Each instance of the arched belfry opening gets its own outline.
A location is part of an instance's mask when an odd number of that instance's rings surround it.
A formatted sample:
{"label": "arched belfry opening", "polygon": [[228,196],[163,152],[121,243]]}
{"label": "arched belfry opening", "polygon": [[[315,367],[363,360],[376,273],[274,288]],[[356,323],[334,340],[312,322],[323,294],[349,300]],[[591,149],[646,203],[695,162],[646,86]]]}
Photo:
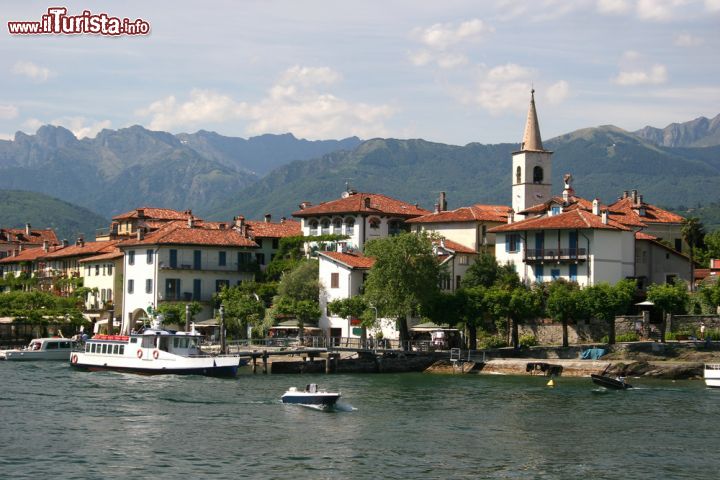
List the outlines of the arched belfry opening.
{"label": "arched belfry opening", "polygon": [[535,166],[533,170],[533,183],[534,183],[538,184],[543,183],[543,171],[542,167],[538,166]]}
{"label": "arched belfry opening", "polygon": [[520,166],[517,166],[516,171],[516,184],[520,184],[521,182],[522,174],[522,170]]}

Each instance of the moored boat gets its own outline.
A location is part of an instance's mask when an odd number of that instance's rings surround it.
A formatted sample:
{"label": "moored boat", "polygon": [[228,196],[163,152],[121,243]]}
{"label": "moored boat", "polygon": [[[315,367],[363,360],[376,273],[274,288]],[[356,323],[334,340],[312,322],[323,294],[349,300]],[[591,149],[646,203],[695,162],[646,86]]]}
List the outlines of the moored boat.
{"label": "moored boat", "polygon": [[201,335],[194,331],[188,332],[181,332],[166,330],[157,326],[128,336],[120,335],[96,335],[87,341],[83,350],[74,352],[70,357],[70,365],[77,370],[94,371],[106,370],[151,375],[165,374],[218,376],[225,377],[234,377],[239,367],[248,361],[236,355],[216,355],[203,352],[200,347]]}
{"label": "moored boat", "polygon": [[630,384],[626,383],[624,377],[610,377],[602,375],[591,374],[591,378],[594,383],[598,385],[608,389],[623,390],[633,388]]}
{"label": "moored boat", "polygon": [[706,386],[716,388],[720,388],[720,364],[704,364],[704,378]]}
{"label": "moored boat", "polygon": [[303,392],[294,387],[292,387],[282,395],[281,399],[283,403],[290,404],[295,404],[318,407],[328,408],[334,406],[337,402],[341,395],[340,393],[330,392],[319,390],[317,384],[308,384]]}
{"label": "moored boat", "polygon": [[33,339],[26,348],[18,349],[0,350],[0,359],[4,359],[10,361],[26,361],[49,360],[63,360],[67,361],[70,357],[70,353],[77,343],[75,341],[67,338],[53,337]]}

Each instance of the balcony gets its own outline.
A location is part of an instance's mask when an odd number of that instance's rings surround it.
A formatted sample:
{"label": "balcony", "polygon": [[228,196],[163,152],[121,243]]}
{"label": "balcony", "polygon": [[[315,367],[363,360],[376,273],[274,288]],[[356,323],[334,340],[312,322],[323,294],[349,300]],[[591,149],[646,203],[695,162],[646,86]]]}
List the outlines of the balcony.
{"label": "balcony", "polygon": [[523,260],[526,262],[555,262],[560,263],[579,262],[583,262],[587,260],[587,253],[585,248],[556,248],[554,249],[527,249]]}

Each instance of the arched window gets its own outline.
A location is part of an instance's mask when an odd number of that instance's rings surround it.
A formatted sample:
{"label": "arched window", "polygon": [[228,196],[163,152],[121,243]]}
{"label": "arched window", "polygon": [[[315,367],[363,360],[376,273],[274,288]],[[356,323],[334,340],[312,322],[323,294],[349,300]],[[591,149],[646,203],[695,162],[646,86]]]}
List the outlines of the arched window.
{"label": "arched window", "polygon": [[349,217],[345,219],[346,236],[347,235],[353,235],[354,231],[354,228],[355,220],[353,217]]}
{"label": "arched window", "polygon": [[310,230],[309,233],[312,237],[318,234],[318,221],[314,219],[309,222],[309,226]]}
{"label": "arched window", "polygon": [[340,218],[337,218],[333,219],[333,234],[340,235],[342,234],[342,230],[343,220]]}
{"label": "arched window", "polygon": [[543,181],[543,169],[539,166],[535,166],[533,170],[533,183],[542,183]]}
{"label": "arched window", "polygon": [[402,232],[402,222],[399,220],[391,220],[388,224],[388,231],[389,235],[396,235]]}
{"label": "arched window", "polygon": [[521,168],[519,165],[516,169],[516,184],[520,184],[521,182]]}
{"label": "arched window", "polygon": [[330,220],[328,219],[322,219],[321,224],[321,233],[322,235],[326,235],[330,234]]}
{"label": "arched window", "polygon": [[381,223],[380,219],[376,217],[373,217],[368,220],[370,228],[373,229],[379,229],[380,227],[380,223]]}

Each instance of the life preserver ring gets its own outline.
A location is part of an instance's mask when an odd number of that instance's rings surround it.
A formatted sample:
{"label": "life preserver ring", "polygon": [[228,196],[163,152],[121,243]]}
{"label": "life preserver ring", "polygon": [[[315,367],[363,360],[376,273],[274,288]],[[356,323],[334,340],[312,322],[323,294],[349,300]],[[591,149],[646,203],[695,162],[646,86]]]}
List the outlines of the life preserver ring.
{"label": "life preserver ring", "polygon": [[137,353],[137,357],[138,359],[142,359],[143,355],[143,353],[142,349],[138,349]]}
{"label": "life preserver ring", "polygon": [[71,357],[71,363],[73,364],[77,364],[78,360],[78,356],[75,354],[74,353]]}
{"label": "life preserver ring", "polygon": [[159,355],[159,351],[158,350],[154,350],[153,353],[153,357],[154,359],[158,359]]}

